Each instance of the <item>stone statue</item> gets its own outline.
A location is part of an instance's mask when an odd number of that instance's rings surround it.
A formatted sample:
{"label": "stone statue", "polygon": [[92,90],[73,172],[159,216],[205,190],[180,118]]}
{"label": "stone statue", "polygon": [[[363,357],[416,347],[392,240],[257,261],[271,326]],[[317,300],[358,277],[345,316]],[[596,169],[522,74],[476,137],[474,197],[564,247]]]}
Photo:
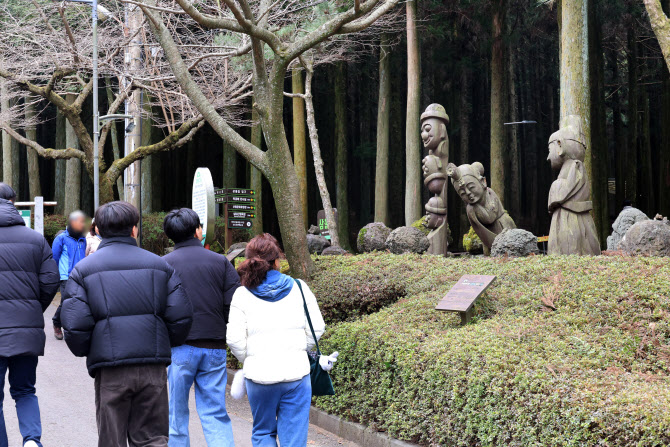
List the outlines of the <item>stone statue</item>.
{"label": "stone statue", "polygon": [[420,117],[421,123],[421,135],[424,147],[428,152],[422,162],[422,167],[424,178],[424,184],[433,195],[425,206],[428,217],[427,227],[431,230],[428,236],[430,246],[427,253],[446,256],[448,248],[448,229],[446,217],[447,213],[446,166],[448,161],[449,143],[446,126],[450,123],[444,107],[438,104],[430,104]]}
{"label": "stone statue", "polygon": [[483,165],[478,162],[471,164],[464,164],[458,167],[452,163],[448,164],[447,172],[455,189],[461,198],[467,205],[467,215],[472,228],[481,240],[484,247],[484,252],[488,255],[495,239],[504,229],[515,229],[516,225],[505,209],[496,193],[487,186]]}
{"label": "stone statue", "polygon": [[548,209],[552,216],[548,247],[548,254],[579,255],[600,255],[601,251],[594,222],[590,212],[593,206],[590,200],[590,184],[584,164],[586,148],[585,137],[582,131],[581,118],[575,115],[570,115],[561,120],[560,129],[549,138],[549,155],[547,159],[554,170],[559,170],[558,178],[551,185],[548,202]]}

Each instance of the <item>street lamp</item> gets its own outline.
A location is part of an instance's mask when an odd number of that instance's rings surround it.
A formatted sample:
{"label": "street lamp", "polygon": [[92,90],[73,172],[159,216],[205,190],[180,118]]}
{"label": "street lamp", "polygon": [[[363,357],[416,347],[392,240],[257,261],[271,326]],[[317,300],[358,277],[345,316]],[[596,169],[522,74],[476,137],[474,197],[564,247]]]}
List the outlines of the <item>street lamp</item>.
{"label": "street lamp", "polygon": [[93,103],[93,153],[94,177],[93,181],[94,187],[94,212],[99,206],[99,150],[98,146],[99,142],[99,117],[98,94],[98,37],[97,33],[98,11],[98,0],[65,0],[77,3],[83,3],[91,5],[92,35],[93,52],[92,59]]}

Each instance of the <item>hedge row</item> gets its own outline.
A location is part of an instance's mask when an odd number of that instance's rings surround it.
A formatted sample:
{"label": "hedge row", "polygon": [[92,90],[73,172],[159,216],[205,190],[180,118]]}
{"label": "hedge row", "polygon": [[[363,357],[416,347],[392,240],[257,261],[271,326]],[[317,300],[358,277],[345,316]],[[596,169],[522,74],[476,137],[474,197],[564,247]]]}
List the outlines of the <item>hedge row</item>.
{"label": "hedge row", "polygon": [[[488,258],[447,259],[429,256],[370,254],[355,257],[318,257],[314,289],[324,308],[356,291],[356,284],[375,295],[383,283],[405,291],[407,296],[373,314],[329,326],[322,348],[341,353],[333,373],[337,396],[317,399],[316,404],[325,410],[371,426],[394,437],[431,446],[670,446],[670,266],[667,259],[607,257],[535,257],[505,260]],[[461,328],[458,315],[434,311],[435,304],[463,274],[493,274],[499,277],[477,308],[474,322]]]}
{"label": "hedge row", "polygon": [[[163,221],[166,213],[152,213],[143,215],[142,226],[142,248],[161,256],[165,253],[166,248],[173,246],[172,242],[168,239],[163,230]],[[51,244],[58,233],[66,227],[67,223],[67,217],[60,215],[47,215],[44,222],[45,238]],[[225,244],[225,224],[222,217],[217,217],[215,227],[215,242],[212,244],[211,249],[221,253]],[[249,230],[233,230],[233,242],[249,241],[250,236]]]}

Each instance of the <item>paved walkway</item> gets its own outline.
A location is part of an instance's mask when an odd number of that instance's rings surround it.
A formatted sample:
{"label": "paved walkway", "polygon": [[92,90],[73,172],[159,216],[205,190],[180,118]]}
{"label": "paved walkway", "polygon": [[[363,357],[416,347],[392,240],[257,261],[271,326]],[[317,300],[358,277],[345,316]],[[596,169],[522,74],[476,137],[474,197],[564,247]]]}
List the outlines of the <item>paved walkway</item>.
{"label": "paved walkway", "polygon": [[[43,444],[47,447],[95,447],[97,443],[93,381],[86,371],[85,359],[73,357],[64,341],[57,341],[53,336],[51,330],[51,319],[56,307],[52,304],[45,314],[47,322],[47,339],[45,356],[40,358],[37,375],[37,393],[40,403],[43,427]],[[236,401],[229,397],[227,405],[234,426],[235,446],[242,447],[251,446],[250,440],[252,418],[247,400]],[[9,447],[21,447],[21,441],[14,406],[6,384],[5,391],[4,410],[9,440]],[[308,445],[316,447],[331,447],[335,446],[356,447],[356,444],[345,441],[324,430],[311,426]],[[201,427],[198,419],[192,392],[190,405],[191,411],[191,423],[190,430],[192,447],[206,447]]]}

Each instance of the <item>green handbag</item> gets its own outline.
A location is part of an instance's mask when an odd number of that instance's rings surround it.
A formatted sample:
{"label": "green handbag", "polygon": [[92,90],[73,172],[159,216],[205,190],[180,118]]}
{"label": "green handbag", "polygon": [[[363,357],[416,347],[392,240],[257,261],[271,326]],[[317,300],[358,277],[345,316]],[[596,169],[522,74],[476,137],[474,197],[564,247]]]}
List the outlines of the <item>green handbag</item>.
{"label": "green handbag", "polygon": [[307,353],[308,358],[310,362],[310,376],[313,396],[324,396],[335,395],[335,393],[331,379],[328,373],[322,369],[319,363],[319,358],[322,356],[309,313],[306,301],[300,280],[296,280],[302,296],[305,314],[316,345],[316,356],[314,357]]}

